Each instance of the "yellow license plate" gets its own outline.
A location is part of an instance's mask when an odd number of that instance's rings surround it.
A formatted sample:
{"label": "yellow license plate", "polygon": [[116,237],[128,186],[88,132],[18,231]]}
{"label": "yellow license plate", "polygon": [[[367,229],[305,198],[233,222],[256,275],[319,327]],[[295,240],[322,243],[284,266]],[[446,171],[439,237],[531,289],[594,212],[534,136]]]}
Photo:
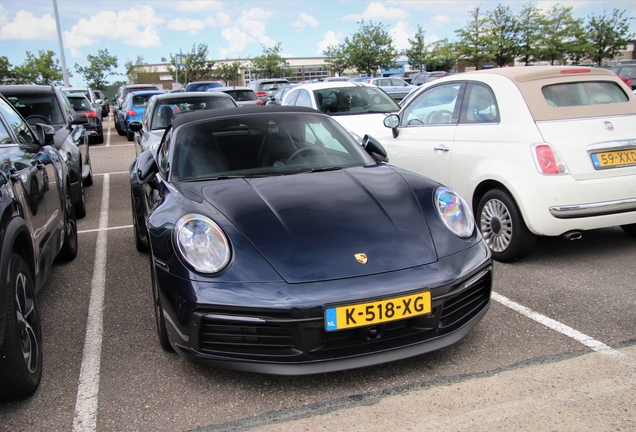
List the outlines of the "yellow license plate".
{"label": "yellow license plate", "polygon": [[382,323],[392,321],[410,318],[417,316],[429,314],[432,310],[431,303],[431,295],[430,291],[423,292],[389,299],[344,306],[331,307],[325,309],[325,327],[327,331],[333,331]]}
{"label": "yellow license plate", "polygon": [[624,166],[636,165],[636,149],[632,150],[626,150],[594,153],[591,155],[594,166],[597,169],[610,168]]}

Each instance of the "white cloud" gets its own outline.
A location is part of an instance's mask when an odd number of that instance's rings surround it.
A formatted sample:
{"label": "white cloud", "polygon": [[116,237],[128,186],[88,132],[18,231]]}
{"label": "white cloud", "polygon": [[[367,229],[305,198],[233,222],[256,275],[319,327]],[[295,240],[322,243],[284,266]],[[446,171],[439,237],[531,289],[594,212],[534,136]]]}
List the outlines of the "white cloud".
{"label": "white cloud", "polygon": [[309,15],[304,12],[302,12],[299,17],[299,20],[292,24],[291,23],[291,27],[296,29],[302,31],[307,27],[312,27],[316,28],[319,27],[319,23],[314,17]]}
{"label": "white cloud", "polygon": [[235,26],[226,28],[221,31],[221,36],[225,39],[230,42],[230,46],[227,48],[223,48],[219,47],[220,58],[227,58],[240,57],[249,43],[255,42],[255,40]]}
{"label": "white cloud", "polygon": [[414,37],[415,31],[409,28],[408,22],[404,21],[399,21],[394,28],[390,29],[389,33],[392,37],[395,48],[399,51],[409,48],[411,45],[408,39]]}
{"label": "white cloud", "polygon": [[241,15],[237,20],[238,25],[241,30],[256,39],[261,44],[267,47],[275,46],[276,42],[265,34],[266,28],[266,21],[270,19],[272,15],[272,11],[266,11],[259,8],[253,8],[248,11],[243,11]]}
{"label": "white cloud", "polygon": [[223,10],[223,4],[219,1],[213,1],[209,0],[203,1],[190,1],[182,0],[176,4],[176,9],[180,11],[193,12],[198,12],[206,10]]}
{"label": "white cloud", "polygon": [[370,3],[366,10],[361,15],[357,14],[346,15],[342,20],[353,20],[358,21],[362,19],[367,20],[385,21],[386,20],[400,20],[408,18],[409,14],[405,11],[401,9],[391,7],[387,8],[384,4],[375,2],[377,3]]}
{"label": "white cloud", "polygon": [[158,26],[164,24],[165,20],[156,15],[153,8],[149,6],[143,6],[139,8],[133,8],[116,13],[112,11],[103,11],[86,19],[82,19],[68,31],[64,32],[64,42],[69,48],[100,44],[102,40],[120,40],[127,45],[142,47],[158,47],[162,46],[158,31]]}
{"label": "white cloud", "polygon": [[431,18],[429,22],[430,22],[433,27],[441,27],[447,24],[451,21],[450,17],[446,15],[436,15],[435,17]]}
{"label": "white cloud", "polygon": [[232,21],[229,15],[223,12],[216,13],[216,17],[207,17],[205,21],[206,26],[215,27],[228,27],[232,25]]}
{"label": "white cloud", "polygon": [[19,10],[11,22],[4,14],[0,19],[0,40],[48,40],[57,38],[56,26],[55,21],[50,14],[46,14],[39,18],[35,17],[32,13],[24,10]]}
{"label": "white cloud", "polygon": [[340,44],[340,40],[342,39],[342,32],[337,35],[332,31],[328,31],[323,35],[323,39],[317,44],[317,50],[316,54],[322,56],[324,51],[331,46]]}
{"label": "white cloud", "polygon": [[71,55],[73,58],[84,59],[84,54],[76,48],[71,48]]}
{"label": "white cloud", "polygon": [[190,35],[196,35],[198,31],[203,30],[206,26],[206,24],[199,20],[185,19],[176,19],[170,21],[167,26],[167,28],[177,31],[188,31]]}

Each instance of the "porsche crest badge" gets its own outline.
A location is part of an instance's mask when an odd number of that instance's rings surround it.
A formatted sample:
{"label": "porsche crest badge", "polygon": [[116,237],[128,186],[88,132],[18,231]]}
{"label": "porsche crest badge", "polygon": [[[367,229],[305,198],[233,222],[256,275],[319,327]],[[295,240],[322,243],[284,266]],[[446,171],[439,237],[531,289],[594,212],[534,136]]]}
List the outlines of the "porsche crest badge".
{"label": "porsche crest badge", "polygon": [[366,264],[368,260],[367,256],[363,253],[359,253],[354,255],[357,261],[362,264]]}

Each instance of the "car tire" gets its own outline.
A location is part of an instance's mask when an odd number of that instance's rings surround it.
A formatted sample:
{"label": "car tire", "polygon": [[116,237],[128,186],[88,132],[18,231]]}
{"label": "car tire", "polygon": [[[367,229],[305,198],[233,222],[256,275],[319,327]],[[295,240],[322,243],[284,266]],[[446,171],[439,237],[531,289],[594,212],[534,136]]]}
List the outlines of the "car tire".
{"label": "car tire", "polygon": [[79,219],[85,217],[87,212],[86,207],[86,201],[84,185],[85,187],[85,181],[79,180],[80,190],[79,199],[75,202],[74,206],[75,216]]}
{"label": "car tire", "polygon": [[512,262],[526,257],[532,250],[536,242],[536,236],[529,231],[516,204],[509,194],[499,189],[491,189],[480,199],[476,214],[477,223],[485,241],[492,253],[494,259],[501,262]]}
{"label": "car tire", "polygon": [[4,341],[0,349],[0,400],[22,398],[32,395],[38,388],[42,373],[42,338],[40,318],[32,273],[22,256],[12,253],[9,262],[9,284],[6,291],[6,320]]}
{"label": "car tire", "polygon": [[126,133],[127,137],[128,142],[129,141],[133,141],[134,137],[134,132],[128,132]]}
{"label": "car tire", "polygon": [[78,245],[77,222],[75,208],[71,203],[70,195],[66,194],[66,209],[65,226],[64,241],[61,249],[56,259],[57,262],[65,262],[72,261],[77,256],[78,250]]}
{"label": "car tire", "polygon": [[151,278],[153,301],[157,329],[158,339],[161,346],[165,351],[170,352],[174,351],[169,341],[162,305],[158,286],[156,268],[154,262],[154,256],[151,251],[150,255],[150,264]]}
{"label": "car tire", "polygon": [[633,237],[636,237],[636,223],[633,224],[621,225],[621,228],[624,232]]}
{"label": "car tire", "polygon": [[103,129],[100,129],[100,130],[97,136],[95,137],[93,142],[96,144],[101,144],[104,142]]}
{"label": "car tire", "polygon": [[134,196],[131,190],[131,203],[132,207],[133,225],[134,234],[135,240],[135,244],[137,251],[142,252],[147,252],[148,248],[144,243],[139,233],[139,228],[138,224],[136,208],[134,202]]}

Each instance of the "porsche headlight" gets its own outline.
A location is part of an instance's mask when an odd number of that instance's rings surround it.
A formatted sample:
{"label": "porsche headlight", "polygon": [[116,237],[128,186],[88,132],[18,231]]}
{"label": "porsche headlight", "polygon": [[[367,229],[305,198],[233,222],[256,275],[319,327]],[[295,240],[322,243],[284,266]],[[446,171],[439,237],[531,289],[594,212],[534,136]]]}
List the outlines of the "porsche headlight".
{"label": "porsche headlight", "polygon": [[217,224],[207,217],[196,214],[191,214],[181,217],[175,226],[175,240],[179,251],[181,255],[196,271],[204,273],[217,273],[226,267],[230,260],[231,254],[229,242],[225,234]]}
{"label": "porsche headlight", "polygon": [[465,201],[457,194],[448,187],[440,186],[435,191],[435,205],[438,213],[445,224],[454,234],[461,238],[468,238],[473,234],[474,226],[474,219],[471,210]]}

